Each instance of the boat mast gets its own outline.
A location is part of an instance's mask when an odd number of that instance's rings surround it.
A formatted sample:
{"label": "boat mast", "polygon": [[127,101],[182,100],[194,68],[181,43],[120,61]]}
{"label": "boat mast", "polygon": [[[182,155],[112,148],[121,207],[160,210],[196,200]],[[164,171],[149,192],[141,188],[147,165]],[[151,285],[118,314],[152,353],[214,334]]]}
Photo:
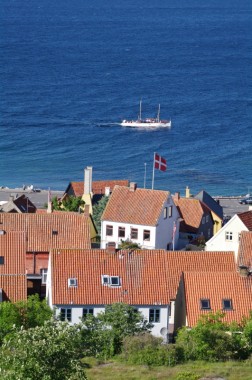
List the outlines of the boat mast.
{"label": "boat mast", "polygon": [[140,100],[140,104],[139,117],[140,122],[142,118],[141,113],[142,115],[142,99]]}
{"label": "boat mast", "polygon": [[160,120],[160,104],[159,104],[157,116],[157,122],[161,121]]}

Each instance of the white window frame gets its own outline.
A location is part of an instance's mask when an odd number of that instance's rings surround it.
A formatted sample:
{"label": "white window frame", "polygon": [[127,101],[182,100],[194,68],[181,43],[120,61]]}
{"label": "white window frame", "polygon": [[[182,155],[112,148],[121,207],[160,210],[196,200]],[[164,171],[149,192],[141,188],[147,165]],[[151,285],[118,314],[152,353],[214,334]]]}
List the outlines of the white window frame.
{"label": "white window frame", "polygon": [[166,206],[163,211],[163,218],[166,219],[167,219],[168,212],[168,208]]}
{"label": "white window frame", "polygon": [[108,275],[102,275],[101,278],[102,276],[101,280],[102,278],[102,285],[108,286],[109,284],[110,286],[110,276]]}
{"label": "white window frame", "polygon": [[[149,230],[144,230],[143,233],[143,241],[150,241],[151,231]],[[148,235],[148,238],[145,237],[145,234]]]}
{"label": "white window frame", "polygon": [[41,282],[42,284],[46,284],[47,283],[47,279],[48,269],[46,268],[42,268],[41,271],[41,278],[42,276]]}
{"label": "white window frame", "polygon": [[[86,307],[82,309],[82,318],[86,318],[88,314],[94,315],[94,308],[92,307]],[[86,310],[86,312],[83,311]]]}
{"label": "white window frame", "polygon": [[[160,319],[161,315],[161,309],[159,308],[150,308],[149,311],[149,322],[154,323],[160,323],[161,317]],[[151,317],[151,313],[153,313],[153,318]]]}
{"label": "white window frame", "polygon": [[[115,287],[119,287],[120,285],[120,277],[118,276],[110,276],[110,286]],[[116,285],[115,283],[114,285],[112,282],[115,278],[117,281]]]}
{"label": "white window frame", "polygon": [[[106,225],[106,236],[113,236],[113,225]],[[111,233],[108,233],[108,231],[111,231]]]}
{"label": "white window frame", "polygon": [[[126,231],[125,227],[121,226],[119,226],[118,229],[118,237],[121,238],[125,238],[125,235]],[[123,231],[123,237],[122,234],[119,233],[122,233]]]}
{"label": "white window frame", "polygon": [[[138,240],[138,232],[139,234],[138,228],[136,228],[132,227],[130,232],[131,240]],[[137,235],[135,236],[137,237],[132,237],[132,233]]]}
{"label": "white window frame", "polygon": [[71,322],[72,320],[72,309],[70,308],[61,308],[60,311],[60,320],[62,321],[66,321]]}
{"label": "white window frame", "polygon": [[73,278],[68,278],[68,287],[77,287],[77,278],[75,278],[71,277]]}
{"label": "white window frame", "polygon": [[228,241],[233,241],[233,232],[231,231],[226,231],[225,234],[225,240]]}
{"label": "white window frame", "polygon": [[173,213],[173,209],[172,205],[168,207],[168,217],[171,218]]}

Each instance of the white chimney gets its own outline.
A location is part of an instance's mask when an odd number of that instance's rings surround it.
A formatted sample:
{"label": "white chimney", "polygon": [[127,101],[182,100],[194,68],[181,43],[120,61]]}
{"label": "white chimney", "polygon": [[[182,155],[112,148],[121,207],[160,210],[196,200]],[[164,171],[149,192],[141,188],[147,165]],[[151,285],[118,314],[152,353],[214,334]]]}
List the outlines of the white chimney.
{"label": "white chimney", "polygon": [[88,166],[90,167],[86,167],[84,171],[84,194],[90,194],[92,191],[92,167]]}
{"label": "white chimney", "polygon": [[109,196],[110,194],[110,187],[105,187],[105,196]]}

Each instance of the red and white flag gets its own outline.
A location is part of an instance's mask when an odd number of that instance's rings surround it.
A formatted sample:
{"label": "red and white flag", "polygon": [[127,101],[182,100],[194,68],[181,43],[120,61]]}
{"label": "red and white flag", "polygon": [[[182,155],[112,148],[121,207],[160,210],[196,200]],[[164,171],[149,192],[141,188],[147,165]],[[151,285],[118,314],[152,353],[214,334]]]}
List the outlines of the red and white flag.
{"label": "red and white flag", "polygon": [[166,159],[165,159],[156,153],[155,152],[154,161],[154,168],[157,169],[161,171],[166,171],[167,168]]}

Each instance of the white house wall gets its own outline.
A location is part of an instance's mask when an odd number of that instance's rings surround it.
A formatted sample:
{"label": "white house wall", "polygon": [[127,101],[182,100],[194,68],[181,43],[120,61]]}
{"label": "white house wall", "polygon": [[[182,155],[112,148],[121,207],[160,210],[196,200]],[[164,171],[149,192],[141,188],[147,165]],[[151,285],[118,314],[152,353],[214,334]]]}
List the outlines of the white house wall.
{"label": "white house wall", "polygon": [[[241,220],[236,214],[232,219],[231,219],[219,230],[217,234],[212,237],[206,244],[205,250],[208,251],[234,251],[237,259],[238,250],[239,246],[239,237],[241,232],[244,231],[249,231]],[[227,240],[226,237],[226,232],[229,232],[228,233],[232,232],[232,240]]]}
{"label": "white house wall", "polygon": [[[150,306],[141,306],[137,305],[132,307],[138,308],[138,310],[144,317],[148,321],[149,319],[149,309],[160,309],[160,322],[153,323],[153,327],[151,331],[152,335],[159,337],[161,337],[160,331],[164,326],[165,328],[169,327],[169,331],[171,333],[173,332],[174,322],[174,303],[172,303],[171,310],[171,315],[169,318],[169,325],[168,327],[167,320],[168,310],[167,305],[157,306],[156,305]],[[55,311],[57,317],[59,317],[61,308],[72,309],[72,317],[71,324],[78,324],[81,320],[82,316],[83,308],[94,308],[94,316],[100,313],[105,311],[105,306],[89,305],[57,305]]]}
{"label": "white house wall", "polygon": [[[117,248],[119,243],[120,245],[121,240],[126,241],[124,240],[129,240],[140,245],[144,248],[151,249],[155,249],[156,233],[156,227],[147,226],[135,224],[129,224],[107,221],[102,221],[101,240],[101,247],[102,249],[106,248],[106,244],[109,242],[115,242]],[[131,228],[135,228],[138,229],[138,239],[131,239]],[[125,236],[126,237],[122,238],[118,236],[118,227],[125,227]],[[150,241],[143,240],[143,234],[144,230],[150,230]],[[106,226],[113,226],[113,236],[106,236]]]}

